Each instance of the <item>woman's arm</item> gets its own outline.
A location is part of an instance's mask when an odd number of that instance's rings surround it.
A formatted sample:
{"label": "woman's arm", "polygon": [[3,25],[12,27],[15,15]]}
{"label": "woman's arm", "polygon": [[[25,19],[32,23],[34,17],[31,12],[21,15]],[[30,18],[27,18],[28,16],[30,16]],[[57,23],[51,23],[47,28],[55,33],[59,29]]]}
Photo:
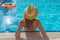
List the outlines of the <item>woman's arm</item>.
{"label": "woman's arm", "polygon": [[23,21],[21,21],[18,26],[18,28],[15,34],[16,39],[17,38],[20,37],[20,30],[23,25]]}
{"label": "woman's arm", "polygon": [[45,37],[47,36],[40,22],[38,21],[37,20],[37,24],[40,29],[41,32],[44,38]]}

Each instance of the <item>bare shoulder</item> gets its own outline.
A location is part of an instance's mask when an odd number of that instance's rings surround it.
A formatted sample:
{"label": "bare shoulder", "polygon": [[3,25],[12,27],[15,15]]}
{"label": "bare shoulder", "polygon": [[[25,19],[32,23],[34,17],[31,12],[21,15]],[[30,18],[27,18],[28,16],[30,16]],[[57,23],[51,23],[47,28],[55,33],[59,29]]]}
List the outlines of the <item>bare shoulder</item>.
{"label": "bare shoulder", "polygon": [[24,23],[24,19],[21,19],[19,23],[19,25],[25,24]]}
{"label": "bare shoulder", "polygon": [[19,24],[21,26],[25,25],[24,24],[24,19],[22,19]]}
{"label": "bare shoulder", "polygon": [[20,22],[24,23],[25,21],[25,19],[22,19]]}
{"label": "bare shoulder", "polygon": [[36,20],[36,24],[39,25],[42,23],[37,19]]}

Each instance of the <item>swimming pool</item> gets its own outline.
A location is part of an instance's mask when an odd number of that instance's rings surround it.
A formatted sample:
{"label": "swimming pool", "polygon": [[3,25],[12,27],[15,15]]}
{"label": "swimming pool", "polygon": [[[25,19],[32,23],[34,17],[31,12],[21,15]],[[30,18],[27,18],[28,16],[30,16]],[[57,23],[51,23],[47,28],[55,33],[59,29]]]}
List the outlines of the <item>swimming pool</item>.
{"label": "swimming pool", "polygon": [[[31,4],[37,7],[38,9],[38,16],[36,17],[39,21],[40,20],[41,23],[45,31],[51,32],[49,31],[53,32],[57,32],[60,31],[60,0],[15,0],[17,1],[14,0],[10,1],[12,0],[7,0],[7,2],[12,2],[16,4],[16,7],[12,9],[5,9],[1,7],[1,4],[0,7],[0,32],[15,32],[18,26],[18,24],[23,17],[24,16],[24,12],[23,12],[26,7]],[[36,28],[36,31],[39,31],[39,28]],[[24,28],[22,28],[21,31],[24,31]]]}

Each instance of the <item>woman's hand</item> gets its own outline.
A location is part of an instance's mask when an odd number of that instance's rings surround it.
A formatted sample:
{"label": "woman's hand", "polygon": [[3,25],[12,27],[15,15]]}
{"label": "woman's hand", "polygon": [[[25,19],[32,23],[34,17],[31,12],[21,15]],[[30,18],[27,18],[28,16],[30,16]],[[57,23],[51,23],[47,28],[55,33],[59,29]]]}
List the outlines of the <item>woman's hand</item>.
{"label": "woman's hand", "polygon": [[42,38],[44,38],[48,36],[46,34],[42,34]]}
{"label": "woman's hand", "polygon": [[15,34],[15,37],[18,38],[20,37],[20,32],[17,31]]}

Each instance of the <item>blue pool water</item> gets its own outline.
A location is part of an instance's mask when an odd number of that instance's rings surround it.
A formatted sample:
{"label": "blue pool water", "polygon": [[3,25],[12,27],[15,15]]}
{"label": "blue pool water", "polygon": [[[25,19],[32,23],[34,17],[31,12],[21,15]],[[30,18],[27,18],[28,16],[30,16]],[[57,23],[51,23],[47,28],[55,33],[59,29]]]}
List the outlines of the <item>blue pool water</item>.
{"label": "blue pool water", "polygon": [[[15,32],[17,30],[18,26],[18,25],[20,21],[24,16],[24,12],[23,12],[26,7],[31,4],[37,7],[38,9],[38,16],[35,18],[37,19],[41,22],[42,26],[44,29],[46,31],[51,32],[49,31],[53,32],[51,31],[56,32],[60,31],[60,0],[5,0],[7,1],[2,4],[10,2],[13,3],[17,4],[16,5],[16,7],[12,9],[8,9],[4,8],[1,7],[1,3],[0,6],[0,32],[8,32],[6,31],[11,32]],[[39,31],[39,28],[36,28],[36,31]],[[22,28],[21,31],[24,31],[24,28]]]}

